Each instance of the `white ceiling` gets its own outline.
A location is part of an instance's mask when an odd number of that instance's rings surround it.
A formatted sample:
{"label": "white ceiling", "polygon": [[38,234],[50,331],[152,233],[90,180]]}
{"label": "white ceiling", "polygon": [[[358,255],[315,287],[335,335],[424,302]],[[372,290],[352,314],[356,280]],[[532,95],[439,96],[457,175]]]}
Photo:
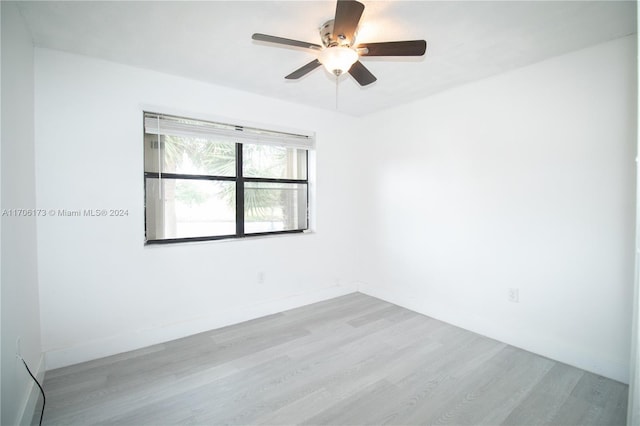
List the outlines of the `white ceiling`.
{"label": "white ceiling", "polygon": [[[23,1],[19,6],[37,46],[82,54],[222,85],[268,96],[329,109],[336,108],[335,78],[321,67],[296,82],[285,80],[284,76],[313,59],[313,51],[252,41],[251,34],[258,32],[320,44],[317,28],[334,15],[335,1],[113,1]],[[631,1],[381,1],[359,0],[366,4],[357,39],[362,42],[427,39],[427,56],[419,58],[362,58],[363,63],[379,80],[363,89],[347,74],[339,82],[339,110],[352,115],[362,115],[430,95],[452,87],[543,60],[550,57],[630,34],[636,33],[636,2]]]}

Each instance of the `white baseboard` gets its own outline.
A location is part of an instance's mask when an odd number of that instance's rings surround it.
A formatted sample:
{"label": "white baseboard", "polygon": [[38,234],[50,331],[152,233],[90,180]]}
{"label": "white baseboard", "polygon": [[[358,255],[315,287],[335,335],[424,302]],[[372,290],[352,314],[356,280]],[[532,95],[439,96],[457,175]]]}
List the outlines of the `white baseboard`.
{"label": "white baseboard", "polygon": [[[19,416],[19,425],[31,425],[31,422],[34,416],[38,401],[41,396],[39,388],[33,380],[29,376],[30,385],[28,395],[25,401]],[[29,366],[39,383],[42,384],[44,379],[45,371],[45,354],[41,354],[38,364],[34,372],[33,366]],[[24,374],[28,376],[26,369]]]}
{"label": "white baseboard", "polygon": [[106,338],[93,340],[82,344],[70,347],[46,352],[46,365],[48,370],[59,368],[75,364],[146,347],[203,332],[235,324],[310,304],[352,293],[357,291],[357,284],[348,284],[327,287],[311,293],[297,294],[283,298],[263,301],[259,303],[245,306],[235,306],[223,311],[204,317],[196,318],[177,324],[173,324],[135,331]]}

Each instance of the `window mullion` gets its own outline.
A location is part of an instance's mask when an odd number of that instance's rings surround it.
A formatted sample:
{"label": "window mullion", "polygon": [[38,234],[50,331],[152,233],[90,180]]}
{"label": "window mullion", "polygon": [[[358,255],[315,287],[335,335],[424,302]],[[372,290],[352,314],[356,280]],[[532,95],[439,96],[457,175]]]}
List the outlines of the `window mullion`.
{"label": "window mullion", "polygon": [[243,165],[243,155],[242,157],[243,149],[241,143],[236,143],[236,233],[237,237],[244,237],[244,188]]}

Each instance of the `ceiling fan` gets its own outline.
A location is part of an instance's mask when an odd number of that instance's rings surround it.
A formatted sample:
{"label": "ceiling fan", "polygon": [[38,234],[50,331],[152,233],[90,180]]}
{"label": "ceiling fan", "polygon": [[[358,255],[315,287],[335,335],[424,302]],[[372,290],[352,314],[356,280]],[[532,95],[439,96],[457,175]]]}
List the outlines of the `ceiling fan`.
{"label": "ceiling fan", "polygon": [[317,51],[317,58],[289,74],[284,79],[299,79],[321,65],[337,77],[347,72],[363,87],[376,81],[376,77],[359,61],[359,57],[374,56],[423,56],[426,50],[426,40],[399,41],[372,43],[356,43],[357,28],[365,6],[356,0],[338,0],[334,19],[326,22],[320,27],[320,34],[322,45],[257,33],[253,34],[252,39],[254,40],[310,49]]}

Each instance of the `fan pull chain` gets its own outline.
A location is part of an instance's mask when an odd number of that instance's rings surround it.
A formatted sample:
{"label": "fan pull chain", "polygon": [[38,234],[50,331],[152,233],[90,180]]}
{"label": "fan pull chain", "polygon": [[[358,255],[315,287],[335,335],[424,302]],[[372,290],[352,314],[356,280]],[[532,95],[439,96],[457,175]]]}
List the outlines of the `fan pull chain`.
{"label": "fan pull chain", "polygon": [[338,89],[339,75],[336,74],[336,84],[335,101],[335,106],[336,112],[338,109]]}

